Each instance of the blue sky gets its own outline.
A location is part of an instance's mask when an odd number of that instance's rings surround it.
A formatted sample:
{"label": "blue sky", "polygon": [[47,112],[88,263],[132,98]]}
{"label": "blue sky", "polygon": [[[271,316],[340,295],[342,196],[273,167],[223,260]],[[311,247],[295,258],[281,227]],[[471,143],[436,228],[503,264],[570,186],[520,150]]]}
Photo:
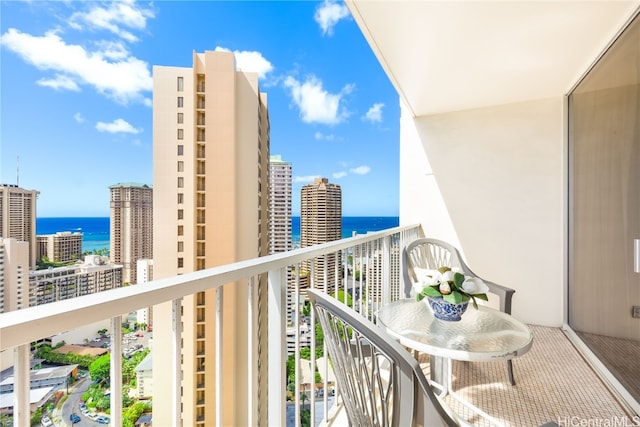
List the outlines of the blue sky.
{"label": "blue sky", "polygon": [[294,167],[293,214],[299,214],[301,186],[321,175],[342,186],[344,216],[398,216],[399,98],[344,4],[331,1],[230,2],[200,1],[180,2],[0,1],[0,182],[40,191],[37,216],[109,216],[109,186],[121,182],[152,183],[152,66],[192,66],[192,52],[221,49],[234,51],[238,68],[259,73],[261,90],[267,93],[271,125],[271,154],[279,154]]}

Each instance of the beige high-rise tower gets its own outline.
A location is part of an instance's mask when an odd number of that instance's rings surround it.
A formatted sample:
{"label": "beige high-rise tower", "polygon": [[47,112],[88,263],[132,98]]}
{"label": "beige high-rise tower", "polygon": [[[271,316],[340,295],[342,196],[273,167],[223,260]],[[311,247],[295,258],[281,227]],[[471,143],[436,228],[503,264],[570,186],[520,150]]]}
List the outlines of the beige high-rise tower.
{"label": "beige high-rise tower", "polygon": [[[268,191],[269,123],[266,94],[259,92],[257,73],[237,71],[233,53],[208,51],[193,54],[193,67],[154,66],[153,72],[154,210],[154,280],[261,256],[268,254]],[[154,351],[153,356],[154,420],[164,425],[207,426],[216,424],[215,385],[218,379],[222,385],[222,425],[246,426],[249,419],[266,422],[266,384],[254,384],[250,389],[247,370],[249,331],[260,325],[248,325],[247,302],[249,297],[247,281],[224,285],[222,349],[216,349],[216,290],[209,290],[182,299],[182,325],[178,358],[182,360],[181,373],[170,374],[175,338],[172,331],[173,304],[168,303],[154,307]],[[266,325],[266,301],[258,303],[258,299],[266,296],[266,280],[259,280],[251,297],[256,299],[255,310],[261,307],[260,324]],[[266,366],[266,352],[262,352],[256,371]],[[182,395],[181,407],[174,407],[173,394]],[[222,378],[216,378],[216,363],[221,363]],[[266,372],[253,374],[252,378],[266,378]],[[174,413],[182,414],[179,421]],[[266,339],[261,348],[267,348]]]}
{"label": "beige high-rise tower", "polygon": [[0,237],[10,238],[29,243],[29,265],[31,269],[35,269],[36,265],[37,246],[36,233],[36,203],[39,192],[35,190],[27,190],[14,185],[0,184]]}
{"label": "beige high-rise tower", "polygon": [[[313,184],[304,185],[301,190],[301,247],[306,247],[318,244],[341,239],[342,229],[342,213],[341,206],[342,198],[340,185],[329,183],[328,178],[316,178]],[[336,284],[339,284],[341,275],[336,278],[336,270],[341,264],[341,255],[331,255],[316,258],[313,265],[313,269],[316,279],[316,286],[321,287],[326,274],[327,290],[333,290]],[[307,261],[301,265],[302,270],[311,273],[311,263]]]}
{"label": "beige high-rise tower", "polygon": [[274,155],[270,157],[269,168],[269,214],[270,218],[269,225],[269,254],[284,252],[288,251],[292,249],[292,167],[290,162],[283,161],[280,155]]}
{"label": "beige high-rise tower", "polygon": [[123,265],[123,283],[137,284],[137,259],[153,259],[153,189],[146,184],[130,183],[119,183],[109,187],[110,191],[110,258],[112,262]]}

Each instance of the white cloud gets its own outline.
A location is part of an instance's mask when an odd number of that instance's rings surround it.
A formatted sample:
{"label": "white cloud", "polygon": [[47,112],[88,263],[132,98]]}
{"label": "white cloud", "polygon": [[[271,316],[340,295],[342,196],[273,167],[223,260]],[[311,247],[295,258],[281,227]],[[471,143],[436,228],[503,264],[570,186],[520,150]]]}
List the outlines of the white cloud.
{"label": "white cloud", "polygon": [[[255,51],[239,51],[233,51],[236,61],[236,65],[237,69],[247,72],[258,72],[259,78],[264,79],[268,73],[270,73],[274,68],[272,64],[259,52]],[[214,51],[232,52],[229,49],[217,46]]]}
{"label": "white cloud", "polygon": [[332,141],[336,140],[336,138],[334,134],[324,134],[320,132],[315,132],[314,137],[317,140],[321,140]]}
{"label": "white cloud", "polygon": [[314,17],[315,20],[320,26],[324,35],[333,35],[333,27],[342,19],[349,17],[350,13],[346,5],[338,3],[332,0],[325,0],[316,10]]}
{"label": "white cloud", "polygon": [[309,175],[307,176],[296,176],[293,178],[293,182],[300,183],[313,183],[316,178],[320,178],[320,175]]}
{"label": "white cloud", "polygon": [[369,166],[367,166],[363,165],[349,170],[350,172],[359,175],[364,175],[369,173],[371,169]]}
{"label": "white cloud", "polygon": [[342,178],[347,175],[347,172],[341,171],[343,172],[337,172],[332,174],[332,176],[334,179],[338,179]]}
{"label": "white cloud", "polygon": [[124,120],[119,118],[115,120],[111,123],[99,122],[96,125],[96,129],[101,132],[116,133],[127,133],[136,134],[140,133],[140,130],[135,128],[130,124]]}
{"label": "white cloud", "polygon": [[[99,92],[123,104],[135,101],[146,102],[145,98],[142,93],[152,90],[152,76],[147,63],[134,57],[121,50],[114,49],[114,45],[110,45],[107,50],[89,51],[82,46],[68,44],[53,31],[48,32],[43,36],[33,36],[12,28],[0,37],[0,43],[21,57],[25,61],[42,70],[56,72],[56,79],[43,80],[53,87],[53,81],[62,82],[64,77],[67,82],[65,87],[58,84],[57,88],[74,89],[73,81],[77,87],[81,84],[92,86]],[[113,59],[118,56],[117,60]]]}
{"label": "white cloud", "polygon": [[49,79],[41,79],[36,82],[38,85],[52,88],[56,90],[60,90],[62,89],[74,91],[81,91],[77,83],[67,76],[63,75],[56,75],[55,78]]}
{"label": "white cloud", "polygon": [[300,111],[300,115],[303,122],[308,123],[319,123],[333,125],[343,121],[350,115],[346,109],[340,107],[340,103],[344,95],[350,94],[354,86],[353,84],[347,84],[338,94],[332,94],[323,89],[323,85],[321,81],[314,76],[308,77],[306,81],[301,83],[292,76],[288,76],[284,81],[284,87],[290,89],[290,94],[295,104]]}
{"label": "white cloud", "polygon": [[374,103],[374,104],[361,119],[365,120],[371,122],[371,123],[382,122],[382,109],[385,104],[383,103]]}
{"label": "white cloud", "polygon": [[74,117],[74,120],[78,123],[84,123],[85,121],[85,120],[81,113],[77,112],[79,113],[75,113],[73,117]]}
{"label": "white cloud", "polygon": [[136,42],[138,38],[124,27],[136,30],[143,30],[146,26],[147,19],[155,16],[152,10],[139,7],[139,4],[131,0],[109,2],[107,8],[94,4],[88,3],[94,6],[86,12],[75,12],[69,19],[69,25],[78,30],[82,30],[86,26],[93,30],[106,30],[116,35],[129,42]]}

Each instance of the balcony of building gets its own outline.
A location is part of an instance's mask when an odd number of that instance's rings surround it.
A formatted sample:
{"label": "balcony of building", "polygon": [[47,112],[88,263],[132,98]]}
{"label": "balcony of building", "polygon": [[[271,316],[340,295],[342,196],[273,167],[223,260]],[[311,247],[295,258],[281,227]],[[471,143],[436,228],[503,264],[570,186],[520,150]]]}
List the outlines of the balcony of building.
{"label": "balcony of building", "polygon": [[[354,237],[324,244],[137,285],[75,298],[73,306],[63,301],[7,313],[0,314],[0,351],[14,352],[15,370],[14,425],[27,425],[29,417],[29,395],[30,343],[105,318],[110,319],[113,327],[111,378],[111,425],[121,425],[122,387],[119,356],[122,352],[119,329],[122,313],[166,303],[179,307],[182,300],[196,294],[201,300],[205,291],[215,289],[217,293],[215,313],[218,318],[224,318],[224,295],[238,287],[257,288],[260,277],[268,277],[263,294],[247,292],[247,330],[237,329],[247,340],[246,353],[232,356],[239,365],[230,367],[219,361],[205,366],[202,357],[204,330],[200,322],[196,326],[198,346],[194,365],[182,364],[179,346],[182,334],[159,330],[154,324],[154,334],[167,333],[174,336],[174,348],[157,350],[174,355],[172,366],[165,366],[162,372],[173,386],[171,419],[154,418],[154,425],[181,425],[183,402],[179,392],[182,386],[175,378],[196,377],[211,370],[221,377],[227,369],[244,372],[247,383],[237,385],[248,398],[248,414],[236,414],[236,407],[223,404],[227,392],[220,382],[215,382],[215,393],[207,383],[207,396],[216,396],[213,400],[205,399],[205,383],[198,381],[193,384],[195,422],[210,425],[244,424],[249,425],[299,425],[305,408],[309,408],[311,425],[331,424],[340,407],[339,388],[334,396],[330,391],[334,386],[327,368],[313,356],[309,362],[293,356],[299,373],[305,363],[320,374],[320,383],[310,384],[301,373],[290,383],[287,378],[287,328],[300,328],[311,334],[311,354],[316,355],[315,318],[313,312],[309,313],[309,329],[299,323],[304,311],[304,290],[300,286],[300,263],[331,255],[340,256],[344,264],[332,272],[311,270],[311,286],[323,290],[330,274],[338,284],[336,295],[351,295],[351,307],[374,322],[377,310],[386,303],[404,296],[402,274],[393,265],[403,265],[400,252],[409,242],[423,234],[421,227],[407,226]],[[505,425],[514,426],[540,425],[551,420],[565,426],[592,420],[633,420],[634,413],[610,389],[608,384],[582,356],[568,337],[571,332],[561,327],[530,325],[534,338],[533,349],[515,360],[516,386],[509,385],[503,362],[471,363],[455,363],[453,367],[453,386],[464,397]],[[452,399],[451,407],[473,425],[490,425]],[[176,309],[170,324],[179,331],[181,309]],[[294,347],[298,355],[303,341],[302,334],[294,334]],[[233,351],[221,341],[214,360],[223,352]],[[348,274],[354,265],[364,269],[361,275]],[[207,408],[214,408],[215,419],[207,419]],[[256,362],[264,358],[268,363],[256,369]],[[187,372],[190,365],[195,372]]]}
{"label": "balcony of building", "polygon": [[[629,305],[640,306],[639,275],[634,271],[633,236],[626,228],[618,240],[579,241],[575,233],[580,218],[576,182],[585,176],[575,174],[575,140],[593,135],[616,149],[587,159],[594,165],[587,172],[604,171],[605,175],[584,186],[587,196],[619,196],[600,207],[612,206],[629,214],[595,218],[590,228],[611,229],[632,224],[631,231],[637,231],[638,209],[638,124],[637,36],[622,44],[622,55],[615,55],[628,27],[637,33],[639,1],[474,2],[346,0],[347,5],[399,95],[401,105],[400,170],[400,228],[224,266],[78,298],[76,304],[56,303],[0,315],[0,349],[13,352],[16,360],[16,425],[25,425],[28,417],[28,344],[88,322],[106,319],[119,326],[120,314],[151,305],[171,304],[174,310],[167,329],[179,331],[181,302],[194,294],[195,306],[205,305],[203,292],[215,289],[214,318],[224,318],[225,297],[242,287],[246,292],[247,327],[241,331],[246,350],[229,349],[221,339],[214,360],[226,349],[239,362],[229,374],[245,379],[232,394],[219,380],[227,374],[224,363],[206,365],[207,378],[196,374],[199,365],[180,362],[180,333],[174,335],[174,347],[162,349],[175,358],[166,371],[173,397],[166,416],[153,421],[178,426],[184,418],[179,378],[196,377],[191,394],[206,393],[205,400],[195,397],[193,421],[209,425],[288,425],[300,425],[302,406],[311,408],[311,424],[332,423],[338,399],[328,393],[308,393],[314,386],[299,379],[290,384],[286,379],[287,333],[291,313],[301,313],[300,297],[306,283],[323,290],[330,274],[347,293],[377,296],[356,301],[359,312],[373,317],[378,307],[402,296],[399,272],[391,268],[391,262],[414,237],[426,235],[448,241],[462,249],[469,264],[482,276],[515,289],[513,316],[529,325],[534,334],[533,349],[514,361],[516,386],[507,384],[503,363],[453,363],[453,386],[468,400],[508,426],[536,426],[552,420],[561,425],[633,425],[638,423],[638,324]],[[377,270],[365,259],[381,259],[380,282],[375,285],[348,275],[349,253],[363,254],[353,264]],[[302,272],[298,267],[337,253],[344,266],[343,270]],[[624,124],[602,122],[597,109],[576,117],[576,93]],[[609,292],[598,292],[585,300],[571,288],[592,292],[591,283],[604,287],[625,283],[624,291],[612,303]],[[117,359],[112,371],[112,421],[119,425]],[[626,104],[610,107],[611,98],[596,98],[621,88]],[[617,150],[620,140],[635,148],[616,158],[617,166],[606,163]],[[614,258],[573,258],[585,248],[609,254]],[[220,339],[220,335],[195,328],[194,342]],[[454,401],[450,405],[473,424],[485,424]],[[603,334],[588,330],[606,324],[621,313],[625,317]],[[606,272],[604,280],[576,275],[594,269]],[[616,271],[626,271],[618,283],[609,279]],[[198,145],[198,158],[205,158],[204,145]],[[287,295],[292,296],[293,310],[287,311]],[[617,337],[615,332],[626,332],[634,338]],[[591,327],[576,332],[575,323]],[[570,315],[586,309],[579,320]],[[583,130],[584,123],[601,128]],[[319,386],[328,391],[329,383],[324,380]],[[584,83],[594,85],[581,92]],[[247,401],[235,399],[241,393]]]}

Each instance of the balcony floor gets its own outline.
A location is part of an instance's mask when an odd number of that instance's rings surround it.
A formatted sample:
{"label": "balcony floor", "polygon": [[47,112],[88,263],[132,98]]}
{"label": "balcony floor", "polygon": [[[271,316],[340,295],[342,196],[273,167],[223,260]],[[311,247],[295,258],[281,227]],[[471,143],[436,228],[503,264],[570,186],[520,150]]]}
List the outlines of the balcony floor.
{"label": "balcony floor", "polygon": [[[530,326],[534,336],[533,346],[528,353],[514,360],[515,387],[508,384],[505,362],[470,363],[464,362],[453,362],[453,388],[457,393],[507,426],[539,426],[552,421],[562,426],[579,425],[633,425],[633,417],[608,389],[559,328]],[[490,426],[487,421],[472,413],[454,399],[447,397],[447,401],[455,412],[475,426]],[[628,424],[615,424],[625,419]]]}

